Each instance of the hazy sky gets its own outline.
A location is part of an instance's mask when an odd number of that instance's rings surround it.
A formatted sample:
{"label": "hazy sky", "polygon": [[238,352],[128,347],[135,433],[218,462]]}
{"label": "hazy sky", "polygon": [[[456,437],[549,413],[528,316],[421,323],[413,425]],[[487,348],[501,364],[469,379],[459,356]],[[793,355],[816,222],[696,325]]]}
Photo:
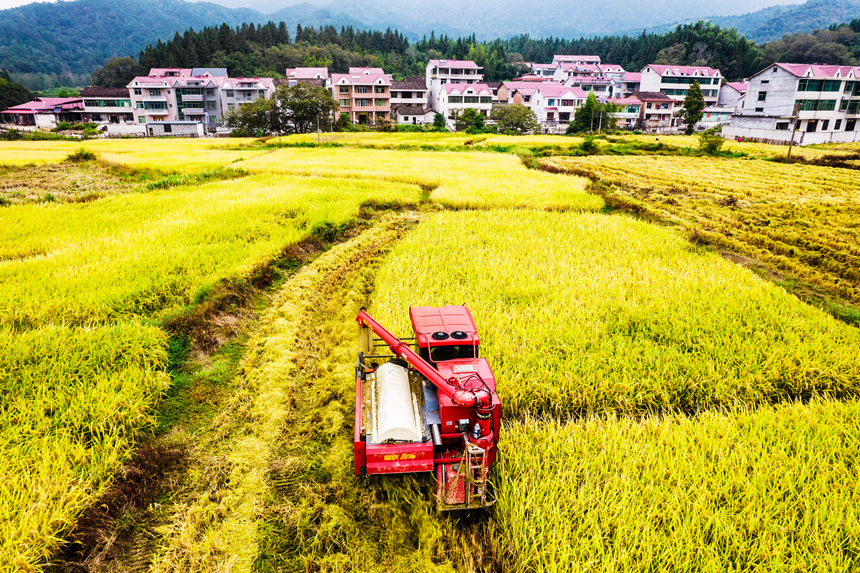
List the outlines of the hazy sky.
{"label": "hazy sky", "polygon": [[[758,0],[755,4],[749,11],[754,11],[769,6],[780,4],[795,4],[804,2],[806,0]],[[27,4],[32,3],[32,0],[0,0],[0,9],[5,9]],[[215,0],[208,0],[220,4],[224,4],[232,6],[243,5],[249,8],[254,8],[259,3],[252,0],[247,0],[243,2],[226,2]],[[283,5],[290,5],[305,2],[318,5],[324,5],[330,3],[330,0],[283,0]],[[641,0],[631,0],[631,2],[638,2]]]}

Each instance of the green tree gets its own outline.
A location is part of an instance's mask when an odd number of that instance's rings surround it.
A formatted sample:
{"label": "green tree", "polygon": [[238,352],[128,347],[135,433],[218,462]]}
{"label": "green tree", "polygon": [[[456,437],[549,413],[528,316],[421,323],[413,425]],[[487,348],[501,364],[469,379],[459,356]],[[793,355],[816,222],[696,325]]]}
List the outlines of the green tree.
{"label": "green tree", "polygon": [[698,122],[702,119],[705,106],[704,96],[697,81],[694,81],[691,85],[682,107],[680,114],[686,127],[685,132],[686,135],[692,135]]}
{"label": "green tree", "polygon": [[233,135],[247,137],[259,137],[275,131],[275,101],[263,98],[259,98],[252,102],[239,105],[236,109],[225,112],[223,119],[225,124],[233,129]]}
{"label": "green tree", "polygon": [[349,113],[340,113],[336,123],[336,131],[348,131],[352,127],[352,123],[349,118]]}
{"label": "green tree", "polygon": [[14,106],[31,101],[35,99],[35,95],[23,87],[6,79],[0,77],[0,112]]}
{"label": "green tree", "polygon": [[576,111],[574,121],[569,124],[567,129],[566,134],[600,131],[606,130],[613,131],[617,128],[617,119],[615,116],[619,108],[610,102],[600,103],[592,91],[589,95],[585,103]]}
{"label": "green tree", "polygon": [[123,88],[127,86],[134,77],[144,74],[137,62],[133,57],[116,57],[108,60],[102,68],[94,70],[91,74],[91,81],[92,85],[100,87],[106,87]]}
{"label": "green tree", "polygon": [[437,130],[447,130],[447,126],[445,118],[443,114],[439,113],[435,113],[433,123],[433,128]]}
{"label": "green tree", "polygon": [[274,99],[276,101],[273,126],[274,130],[283,133],[308,133],[316,131],[317,127],[323,131],[331,131],[334,114],[338,111],[338,106],[328,90],[323,87],[311,86],[299,83],[293,86],[282,85],[277,88]]}
{"label": "green tree", "polygon": [[492,119],[496,121],[496,128],[499,133],[518,135],[522,135],[530,133],[535,133],[540,131],[540,125],[535,115],[531,109],[521,104],[512,104],[514,105],[500,106],[496,107],[492,113]]}
{"label": "green tree", "polygon": [[478,111],[472,108],[468,108],[455,115],[455,131],[477,130],[481,130],[485,127],[484,118]]}

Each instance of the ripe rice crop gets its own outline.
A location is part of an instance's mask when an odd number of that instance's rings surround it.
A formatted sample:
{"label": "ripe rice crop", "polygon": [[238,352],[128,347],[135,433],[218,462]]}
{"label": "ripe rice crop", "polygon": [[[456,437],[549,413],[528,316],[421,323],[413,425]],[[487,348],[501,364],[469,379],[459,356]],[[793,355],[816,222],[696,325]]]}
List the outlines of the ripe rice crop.
{"label": "ripe rice crop", "polygon": [[860,458],[860,404],[816,401],[806,405],[796,404],[741,411],[731,414],[710,412],[691,418],[680,416],[638,419],[592,418],[576,423],[527,419],[509,424],[500,445],[502,462],[498,474],[499,496],[490,535],[504,561],[504,570],[528,572],[561,571],[606,572],[697,571],[857,571],[860,557],[860,482],[856,474]]}
{"label": "ripe rice crop", "polygon": [[379,273],[371,312],[396,333],[409,333],[408,306],[469,304],[482,334],[482,351],[494,368],[507,415],[520,416],[527,412],[563,415],[610,411],[629,413],[660,410],[698,411],[721,405],[762,403],[824,394],[855,396],[860,388],[860,332],[803,303],[772,284],[714,254],[693,247],[676,232],[621,216],[510,211],[440,213],[413,231],[395,249]]}
{"label": "ripe rice crop", "polygon": [[377,145],[386,146],[407,146],[436,145],[440,146],[457,145],[462,145],[467,141],[487,136],[474,136],[463,133],[437,132],[396,132],[392,133],[378,132],[327,132],[319,135],[315,133],[291,135],[270,139],[267,143],[282,144],[305,143],[334,143],[342,145],[373,146]]}
{"label": "ripe rice crop", "polygon": [[543,159],[542,164],[552,170],[584,175],[611,185],[605,192],[608,200],[654,217],[673,221],[694,232],[696,238],[754,258],[790,273],[793,277],[810,283],[850,301],[860,302],[860,188],[853,170],[805,165],[788,165],[775,162],[676,157],[584,157]]}
{"label": "ripe rice crop", "polygon": [[33,570],[33,566],[50,557],[62,535],[70,530],[78,514],[95,501],[126,456],[139,430],[150,422],[149,411],[166,384],[166,336],[158,328],[129,325],[90,330],[48,327],[23,333],[0,332],[0,473],[3,477],[0,496],[0,570]]}
{"label": "ripe rice crop", "polygon": [[390,181],[419,185],[431,192],[430,199],[444,206],[456,209],[502,207],[516,207],[561,210],[599,210],[603,205],[602,199],[584,192],[586,181],[583,177],[570,179],[526,169],[514,155],[491,153],[411,152],[350,148],[316,149],[283,149],[243,162],[241,166],[253,172],[278,173],[325,177],[345,177],[376,181]]}
{"label": "ripe rice crop", "polygon": [[249,277],[257,267],[272,259],[285,247],[328,225],[335,229],[355,218],[363,201],[417,203],[419,189],[412,186],[385,182],[275,175],[260,175],[241,179],[108,197],[94,203],[22,205],[4,211],[4,224],[0,230],[0,310],[4,323],[27,328],[53,321],[81,324],[96,323],[109,319],[155,315],[192,302],[220,279]]}

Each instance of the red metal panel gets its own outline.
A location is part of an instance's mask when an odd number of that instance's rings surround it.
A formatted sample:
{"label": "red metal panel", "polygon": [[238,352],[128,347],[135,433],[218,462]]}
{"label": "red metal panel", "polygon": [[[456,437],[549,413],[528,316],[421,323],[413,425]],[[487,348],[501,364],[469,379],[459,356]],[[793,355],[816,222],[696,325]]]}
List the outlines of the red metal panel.
{"label": "red metal panel", "polygon": [[366,453],[366,465],[368,474],[381,474],[426,472],[433,471],[434,467],[433,456],[433,443],[429,441],[424,443],[382,444],[372,444],[367,446]]}
{"label": "red metal panel", "polygon": [[362,469],[366,464],[365,442],[361,432],[363,422],[362,407],[362,381],[360,376],[356,376],[356,395],[355,416],[354,439],[354,452],[355,474],[360,475]]}
{"label": "red metal panel", "polygon": [[[410,318],[418,345],[421,347],[445,345],[480,344],[476,324],[468,308],[464,306],[445,306],[441,307],[416,307],[410,308]],[[436,341],[431,338],[432,333],[441,331],[450,334],[455,331],[464,331],[468,336],[463,339],[449,339],[445,341]]]}

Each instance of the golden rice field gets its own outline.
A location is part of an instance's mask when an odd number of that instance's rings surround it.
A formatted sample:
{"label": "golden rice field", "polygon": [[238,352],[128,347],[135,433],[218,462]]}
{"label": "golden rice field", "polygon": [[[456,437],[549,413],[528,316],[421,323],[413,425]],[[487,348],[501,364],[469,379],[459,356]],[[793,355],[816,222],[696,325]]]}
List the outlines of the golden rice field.
{"label": "golden rice field", "polygon": [[694,233],[698,239],[759,260],[847,300],[860,302],[860,186],[853,170],[763,161],[675,157],[641,157],[622,157],[547,158],[541,161],[546,169],[586,176],[604,183],[607,201],[656,218],[676,222]]}
{"label": "golden rice field", "polygon": [[[102,163],[123,172],[133,188],[84,203],[31,203],[0,207],[0,471],[0,570],[43,570],[82,513],[103,493],[140,438],[150,432],[169,380],[166,321],[202,302],[225,283],[250,284],[294,244],[314,235],[329,241],[348,228],[352,238],[326,251],[260,300],[267,307],[248,314],[250,336],[227,399],[210,403],[215,412],[209,424],[171,432],[193,454],[176,490],[161,496],[155,523],[130,521],[147,536],[146,564],[152,571],[481,571],[856,571],[860,542],[856,469],[860,331],[802,302],[781,288],[687,239],[690,235],[758,258],[805,280],[830,280],[844,298],[857,252],[856,191],[848,170],[741,159],[658,157],[548,158],[543,164],[560,173],[528,169],[514,154],[475,150],[483,146],[576,145],[575,138],[359,133],[322,135],[343,148],[268,147],[253,140],[125,140],[85,142]],[[351,444],[357,309],[364,306],[395,332],[408,333],[408,305],[468,303],[476,317],[504,404],[502,460],[495,473],[499,503],[486,521],[438,515],[410,480],[387,480],[368,492],[352,474]],[[0,142],[0,166],[58,162],[82,146],[73,142]],[[589,191],[589,177],[607,182],[606,201],[679,223],[684,230],[604,211],[604,198]],[[242,169],[240,178],[202,182],[193,176],[227,167]],[[146,184],[171,173],[188,176],[161,188]],[[314,142],[316,133],[268,143]],[[744,152],[765,157],[777,147]]]}

